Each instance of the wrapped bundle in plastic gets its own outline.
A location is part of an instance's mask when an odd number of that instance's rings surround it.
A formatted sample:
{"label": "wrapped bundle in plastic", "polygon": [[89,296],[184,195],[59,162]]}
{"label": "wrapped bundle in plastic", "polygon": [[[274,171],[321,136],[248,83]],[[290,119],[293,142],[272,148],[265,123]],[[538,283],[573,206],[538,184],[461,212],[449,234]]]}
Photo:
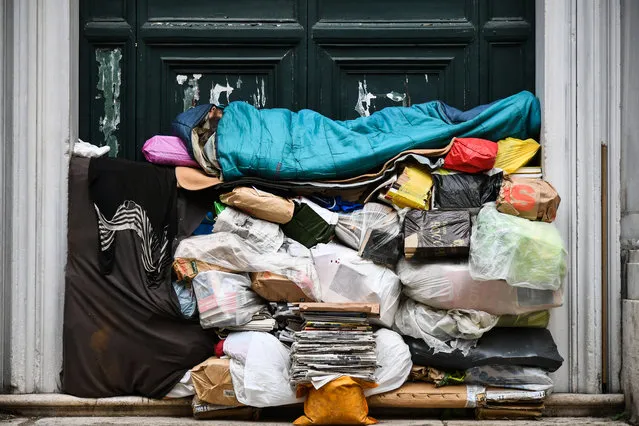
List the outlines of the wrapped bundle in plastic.
{"label": "wrapped bundle in plastic", "polygon": [[257,312],[266,307],[265,302],[250,289],[250,280],[246,274],[237,274],[215,271],[208,271],[197,275],[192,284],[196,295],[198,308],[200,315],[200,323],[203,328],[234,326],[240,326],[248,323]]}
{"label": "wrapped bundle in plastic", "polygon": [[488,386],[511,388],[534,391],[544,391],[548,394],[552,391],[554,383],[546,371],[540,368],[509,365],[489,365],[473,367],[466,371],[465,379],[466,383]]}
{"label": "wrapped bundle in plastic", "polygon": [[451,352],[457,348],[466,354],[476,343],[476,339],[480,338],[485,332],[493,328],[497,323],[498,317],[481,311],[463,310],[436,310],[410,299],[404,299],[400,304],[395,317],[394,329],[403,335],[423,339],[435,352]]}
{"label": "wrapped bundle in plastic", "polygon": [[561,291],[541,290],[509,286],[505,280],[477,281],[470,276],[468,260],[445,260],[422,263],[412,260],[400,259],[396,271],[403,285],[403,293],[412,299],[438,309],[467,309],[484,311],[494,315],[516,315],[548,309],[562,305],[563,299]]}
{"label": "wrapped bundle in plastic", "polygon": [[407,345],[399,334],[389,329],[381,328],[375,332],[376,352],[377,362],[378,366],[375,372],[375,376],[377,379],[377,387],[365,390],[364,394],[368,397],[372,395],[388,392],[396,389],[402,386],[406,381],[411,372],[413,366],[410,351]]}
{"label": "wrapped bundle in plastic", "polygon": [[364,205],[363,209],[349,214],[340,214],[335,231],[336,236],[346,245],[356,250],[361,257],[379,263],[394,267],[401,253],[401,228],[398,215],[394,209],[385,205],[371,202]]}
{"label": "wrapped bundle in plastic", "polygon": [[466,353],[458,350],[448,353],[438,352],[424,340],[405,336],[404,340],[408,343],[414,365],[429,366],[445,370],[469,369],[476,366],[493,365],[516,365],[538,367],[552,372],[561,367],[563,360],[549,330],[545,329],[531,328],[517,329],[496,327],[483,335],[475,347]]}
{"label": "wrapped bundle in plastic", "polygon": [[253,246],[263,251],[268,252],[277,251],[283,243],[284,235],[280,228],[277,224],[263,220],[255,218],[233,208],[227,207],[217,216],[213,231],[214,233],[229,232],[236,234],[241,237]]}
{"label": "wrapped bundle in plastic", "polygon": [[371,321],[390,328],[393,324],[401,293],[401,285],[397,276],[392,270],[359,257],[355,251],[336,243],[317,245],[312,251],[314,261],[318,272],[321,289],[321,298],[322,302],[337,303],[359,302],[364,303],[380,303],[380,319],[371,319]]}
{"label": "wrapped bundle in plastic", "polygon": [[495,173],[491,175],[487,174],[476,174],[452,173],[445,171],[439,171],[432,175],[435,186],[435,207],[443,209],[469,209],[481,207],[484,203],[496,200],[499,194],[502,182],[503,176],[501,172]]}
{"label": "wrapped bundle in plastic", "polygon": [[302,399],[296,397],[295,391],[290,385],[289,371],[291,366],[290,359],[290,350],[271,334],[262,332],[238,332],[230,334],[223,344],[224,353],[230,357],[230,371],[236,398],[239,402],[248,406],[263,407],[287,405],[302,402]]}
{"label": "wrapped bundle in plastic", "polygon": [[566,270],[566,260],[567,254],[558,231],[552,223],[536,222],[497,212],[494,203],[490,203],[482,208],[473,227],[471,238],[470,261],[470,274],[474,279],[483,281],[504,279],[512,286],[555,291],[560,289]]}
{"label": "wrapped bundle in plastic", "polygon": [[207,235],[187,238],[181,241],[175,253],[176,258],[196,259],[202,262],[219,266],[232,271],[251,272],[263,272],[267,271],[285,276],[297,285],[313,300],[320,300],[320,290],[318,277],[309,250],[289,239],[285,239],[277,251],[266,252],[252,245],[250,241],[245,240],[235,233],[220,232]]}
{"label": "wrapped bundle in plastic", "polygon": [[425,258],[433,258],[447,256],[465,256],[469,252],[471,224],[470,213],[464,210],[460,211],[431,211],[409,210],[405,216],[404,225],[404,253],[406,258],[418,257]]}

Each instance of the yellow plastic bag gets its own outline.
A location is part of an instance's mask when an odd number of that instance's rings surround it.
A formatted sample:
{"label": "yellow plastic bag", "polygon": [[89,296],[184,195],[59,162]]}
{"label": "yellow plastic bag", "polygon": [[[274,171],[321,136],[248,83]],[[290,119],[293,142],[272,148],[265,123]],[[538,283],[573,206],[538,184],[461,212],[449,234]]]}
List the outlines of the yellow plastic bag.
{"label": "yellow plastic bag", "polygon": [[304,406],[305,415],[300,417],[294,421],[294,425],[369,425],[376,424],[377,420],[368,416],[368,405],[362,389],[377,387],[377,384],[347,377],[339,377],[317,390],[311,385],[301,385],[297,391],[297,396],[301,397],[308,393]]}
{"label": "yellow plastic bag", "polygon": [[397,180],[387,192],[384,197],[400,208],[410,207],[408,208],[427,210],[429,209],[431,191],[433,184],[433,180],[427,169],[416,166],[406,166]]}
{"label": "yellow plastic bag", "polygon": [[503,170],[505,174],[511,174],[528,163],[534,156],[540,148],[540,144],[532,139],[523,140],[509,137],[505,139],[498,141],[498,151],[494,168],[498,168]]}

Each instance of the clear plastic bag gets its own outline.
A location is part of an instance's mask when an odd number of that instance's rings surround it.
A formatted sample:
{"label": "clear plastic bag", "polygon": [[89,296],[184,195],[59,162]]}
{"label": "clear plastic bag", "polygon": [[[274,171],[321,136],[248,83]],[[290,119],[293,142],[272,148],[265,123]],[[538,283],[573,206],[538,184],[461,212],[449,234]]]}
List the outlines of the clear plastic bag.
{"label": "clear plastic bag", "polygon": [[380,304],[380,318],[370,320],[386,327],[392,327],[401,294],[401,285],[397,276],[392,270],[359,257],[355,251],[336,243],[320,244],[312,250],[313,258],[318,272],[321,289],[321,301],[331,303],[366,302]]}
{"label": "clear plastic bag", "polygon": [[484,206],[478,215],[471,234],[470,261],[470,273],[473,279],[484,281],[503,279],[513,286],[544,290],[560,290],[566,271],[566,253],[560,234],[553,224],[542,222],[535,222],[498,212],[493,202]]}
{"label": "clear plastic bag", "polygon": [[437,310],[416,302],[411,299],[404,299],[400,304],[395,317],[395,323],[393,328],[401,334],[424,340],[433,349],[434,353],[441,352],[449,353],[456,349],[460,350],[465,354],[476,345],[478,339],[497,324],[498,317],[481,311],[465,310]]}
{"label": "clear plastic bag", "polygon": [[403,285],[403,293],[407,296],[416,301],[438,309],[468,309],[484,311],[494,315],[516,315],[548,309],[562,305],[563,299],[561,291],[539,290],[510,286],[505,280],[477,281],[470,276],[468,260],[445,260],[434,262],[424,263],[403,259],[399,260],[396,271]]}
{"label": "clear plastic bag", "polygon": [[213,230],[213,233],[229,232],[238,235],[253,247],[259,251],[268,252],[275,252],[282,246],[284,239],[284,235],[278,224],[274,223],[252,217],[238,210],[227,207],[217,216]]}
{"label": "clear plastic bag", "polygon": [[544,370],[540,368],[519,366],[499,365],[476,366],[466,370],[465,383],[510,388],[534,391],[545,391],[547,395],[552,392],[554,384],[548,373]]}
{"label": "clear plastic bag", "polygon": [[346,245],[356,250],[361,257],[379,263],[394,267],[400,255],[401,239],[401,226],[397,212],[391,207],[377,203],[366,203],[362,209],[348,214],[340,214],[335,231],[336,236]]}
{"label": "clear plastic bag", "polygon": [[302,398],[296,398],[295,391],[290,384],[289,372],[290,368],[290,350],[271,334],[260,332],[241,332],[230,334],[224,343],[224,353],[231,357],[230,370],[236,398],[239,402],[248,406],[263,407],[287,405],[302,402]]}
{"label": "clear plastic bag", "polygon": [[270,272],[285,276],[299,286],[302,291],[314,300],[320,300],[321,295],[318,277],[309,250],[299,244],[286,239],[277,252],[263,252],[249,244],[237,234],[226,232],[219,232],[208,235],[187,238],[181,241],[175,253],[175,258],[184,258],[195,259],[239,272]]}
{"label": "clear plastic bag", "polygon": [[376,345],[377,362],[378,366],[375,372],[375,376],[379,385],[375,388],[366,389],[364,393],[366,397],[394,390],[402,386],[406,381],[411,371],[413,365],[409,348],[400,335],[392,330],[381,328],[374,333]]}
{"label": "clear plastic bag", "polygon": [[252,316],[267,306],[264,301],[250,289],[250,280],[246,274],[237,274],[215,271],[207,271],[197,275],[192,284],[197,298],[198,309],[200,313],[200,323],[203,328],[209,328],[231,326],[241,326],[252,320]]}

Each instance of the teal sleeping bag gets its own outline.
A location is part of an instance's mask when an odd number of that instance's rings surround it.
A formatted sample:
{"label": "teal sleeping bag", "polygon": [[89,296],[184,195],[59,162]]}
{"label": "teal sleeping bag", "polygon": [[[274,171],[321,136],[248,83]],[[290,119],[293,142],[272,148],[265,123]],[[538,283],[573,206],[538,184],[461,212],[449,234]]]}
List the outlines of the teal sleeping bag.
{"label": "teal sleeping bag", "polygon": [[360,175],[378,167],[400,152],[411,149],[431,149],[444,147],[455,137],[475,137],[496,141],[510,136],[521,139],[538,136],[540,128],[540,108],[538,99],[530,92],[525,91],[463,113],[439,101],[433,101],[408,107],[388,107],[369,116],[346,121],[335,121],[311,110],[302,110],[296,113],[286,109],[258,109],[245,102],[233,102],[226,107],[217,129],[217,154],[224,181],[231,181],[247,176],[252,176],[275,180],[315,180],[348,178]]}

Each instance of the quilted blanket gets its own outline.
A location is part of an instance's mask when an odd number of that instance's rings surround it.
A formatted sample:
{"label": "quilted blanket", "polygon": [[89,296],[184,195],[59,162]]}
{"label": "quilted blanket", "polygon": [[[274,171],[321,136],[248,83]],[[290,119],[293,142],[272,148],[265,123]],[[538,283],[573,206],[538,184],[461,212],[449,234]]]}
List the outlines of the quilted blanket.
{"label": "quilted blanket", "polygon": [[347,178],[359,175],[377,167],[400,152],[411,149],[442,148],[454,137],[474,137],[496,141],[509,136],[522,139],[538,136],[541,122],[539,101],[532,93],[524,91],[504,99],[463,112],[438,101],[433,101],[408,107],[388,107],[369,116],[346,121],[335,121],[311,110],[292,111],[285,109],[257,109],[246,102],[233,102],[226,107],[217,129],[217,154],[224,181],[231,181],[246,176],[260,177],[273,180],[314,180]]}

